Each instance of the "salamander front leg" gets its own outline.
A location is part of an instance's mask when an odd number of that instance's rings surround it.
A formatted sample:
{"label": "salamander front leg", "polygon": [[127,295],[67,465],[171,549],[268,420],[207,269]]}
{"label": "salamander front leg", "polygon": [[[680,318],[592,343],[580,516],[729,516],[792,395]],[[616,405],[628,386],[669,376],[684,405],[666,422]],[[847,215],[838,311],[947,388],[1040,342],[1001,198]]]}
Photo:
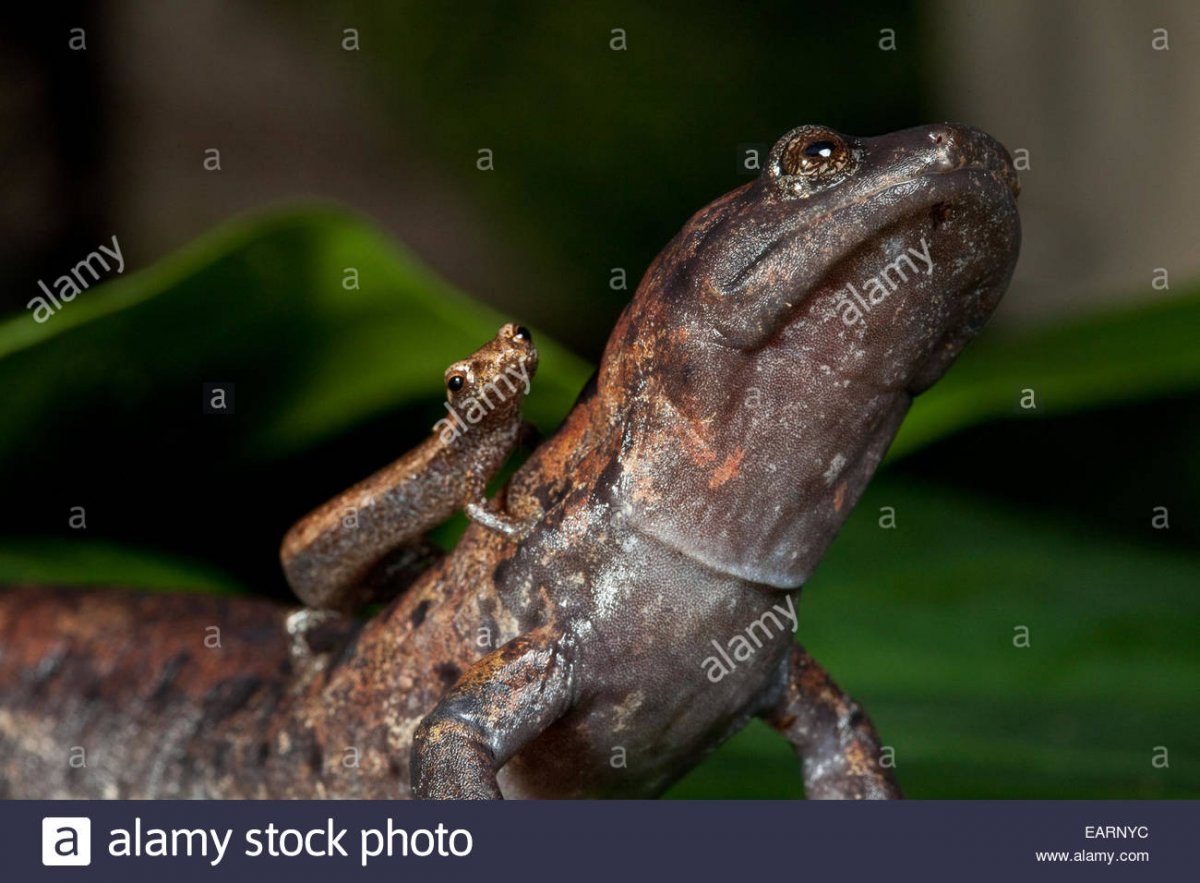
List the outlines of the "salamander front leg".
{"label": "salamander front leg", "polygon": [[413,796],[422,799],[502,799],[496,777],[500,768],[568,709],[572,700],[572,652],[560,636],[545,630],[537,630],[516,638],[483,658],[467,671],[415,730],[411,761]]}

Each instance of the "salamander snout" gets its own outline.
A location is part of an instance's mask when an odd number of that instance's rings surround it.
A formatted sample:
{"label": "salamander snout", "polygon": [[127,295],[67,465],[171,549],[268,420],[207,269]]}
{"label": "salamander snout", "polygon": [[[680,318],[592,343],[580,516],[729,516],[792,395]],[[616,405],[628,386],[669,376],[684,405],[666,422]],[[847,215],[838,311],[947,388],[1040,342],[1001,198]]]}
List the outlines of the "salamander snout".
{"label": "salamander snout", "polygon": [[937,171],[948,172],[963,169],[980,169],[992,172],[1007,185],[1014,198],[1020,193],[1020,182],[1012,159],[1006,148],[996,139],[987,133],[972,126],[945,123],[929,126],[926,134],[930,150],[930,163]]}

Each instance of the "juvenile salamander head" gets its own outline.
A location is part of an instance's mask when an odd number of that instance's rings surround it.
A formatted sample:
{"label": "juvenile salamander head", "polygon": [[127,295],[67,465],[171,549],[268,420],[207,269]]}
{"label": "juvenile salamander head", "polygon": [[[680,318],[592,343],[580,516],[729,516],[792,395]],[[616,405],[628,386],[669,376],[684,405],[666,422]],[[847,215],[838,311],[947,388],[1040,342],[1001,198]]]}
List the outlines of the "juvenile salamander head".
{"label": "juvenile salamander head", "polygon": [[802,583],[857,500],[914,396],[936,381],[991,315],[1009,282],[1019,252],[1018,181],[1007,151],[989,135],[969,127],[937,124],[874,138],[851,138],[823,127],[803,126],[777,142],[759,179],[720,198],[696,214],[652,264],[611,339],[601,370],[599,392],[610,402],[623,401],[622,473],[613,489],[637,527],[725,572],[786,588]]}
{"label": "juvenile salamander head", "polygon": [[452,364],[444,372],[448,401],[457,408],[482,413],[508,416],[519,410],[521,401],[527,392],[538,365],[538,354],[533,342],[531,332],[523,326],[509,323],[501,327],[496,337],[467,358]]}

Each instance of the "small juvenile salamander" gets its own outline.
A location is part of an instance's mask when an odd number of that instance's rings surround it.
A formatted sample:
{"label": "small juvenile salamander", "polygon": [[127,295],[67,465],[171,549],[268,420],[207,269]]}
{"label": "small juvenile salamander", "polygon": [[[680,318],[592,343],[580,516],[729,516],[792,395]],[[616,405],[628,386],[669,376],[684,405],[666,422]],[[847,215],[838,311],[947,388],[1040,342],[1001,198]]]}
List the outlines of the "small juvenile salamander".
{"label": "small juvenile salamander", "polygon": [[296,523],[285,535],[280,555],[285,576],[293,591],[309,608],[353,612],[401,587],[438,556],[423,540],[422,535],[461,509],[473,520],[516,539],[527,527],[500,513],[489,511],[484,494],[488,482],[507,459],[522,434],[521,404],[537,368],[538,355],[528,328],[506,323],[496,337],[467,358],[449,366],[444,372],[448,416],[438,421],[431,436],[407,454],[327,502]]}

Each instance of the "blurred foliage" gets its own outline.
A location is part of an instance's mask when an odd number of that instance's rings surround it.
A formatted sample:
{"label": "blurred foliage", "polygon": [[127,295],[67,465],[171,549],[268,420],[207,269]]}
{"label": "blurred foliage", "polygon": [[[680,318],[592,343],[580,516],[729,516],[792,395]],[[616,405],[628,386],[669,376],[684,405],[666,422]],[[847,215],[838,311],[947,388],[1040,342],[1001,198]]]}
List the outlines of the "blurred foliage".
{"label": "blurred foliage", "polygon": [[[1200,551],[1162,550],[947,489],[897,480],[885,474],[872,484],[803,594],[800,636],[804,644],[865,707],[896,754],[897,774],[908,796],[933,798],[1050,798],[1195,797],[1200,791],[1199,703]],[[802,793],[789,747],[764,725],[742,732],[673,790],[673,796],[792,797]],[[897,529],[878,528],[880,506],[895,507]],[[1155,746],[1169,748],[1170,769],[1152,767]],[[1014,646],[1017,626],[1029,628],[1029,648]]]}
{"label": "blurred foliage", "polygon": [[[904,455],[943,435],[987,420],[1016,415],[1038,418],[1046,414],[1061,416],[1100,405],[1106,406],[1193,391],[1200,385],[1200,348],[1195,345],[1196,328],[1200,328],[1200,291],[1194,290],[1173,300],[1155,300],[1143,306],[1097,314],[1015,338],[986,335],[968,351],[936,388],[936,394],[920,397],[888,453],[891,458]],[[1037,408],[1022,407],[1023,389],[1032,389]]]}
{"label": "blurred foliage", "polygon": [[[880,134],[922,120],[924,37],[915,4],[868,0],[847,6],[764,3],[747,10],[721,0],[645,4],[627,0],[592,4],[551,4],[521,0],[484,0],[469,5],[414,2],[391,4],[323,0],[304,4],[302,16],[315,47],[340,69],[363,80],[400,126],[492,213],[513,248],[538,270],[545,287],[525,295],[544,321],[582,352],[598,356],[595,322],[609,326],[630,292],[609,289],[611,267],[625,268],[632,287],[652,258],[699,206],[696,194],[717,195],[750,179],[738,166],[738,145],[767,145],[802,123],[823,123],[855,134]],[[898,32],[897,52],[880,52],[880,28]],[[358,30],[360,52],[341,51],[343,28]],[[494,153],[495,171],[477,172],[478,150]]]}
{"label": "blurred foliage", "polygon": [[[1163,534],[1194,536],[1200,481],[1195,481],[1196,395],[1200,371],[1190,329],[1200,326],[1200,296],[1007,339],[986,334],[941,384],[919,399],[896,446],[911,456],[883,471],[804,593],[801,638],[871,713],[896,752],[901,780],[912,796],[1194,796],[1200,788],[1197,685],[1200,681],[1200,556],[1194,543],[1165,542]],[[236,221],[146,271],[91,289],[42,326],[21,314],[0,325],[1,481],[10,504],[0,514],[0,582],[77,582],[218,590],[284,591],[273,555],[281,533],[298,514],[410,447],[440,416],[441,369],[491,336],[504,318],[455,292],[364,222],[332,209],[309,208]],[[672,791],[675,796],[787,796],[799,793],[799,772],[784,743],[755,724]],[[1141,459],[1165,469],[1129,524],[1111,525],[1090,518],[1086,495],[1053,515],[1022,503],[1015,488],[1064,482],[1070,472],[1103,495],[1143,466],[1115,443],[1154,440]],[[528,409],[545,432],[556,426],[591,369],[534,327],[543,360]],[[202,415],[202,384],[235,381],[235,415]],[[1170,497],[1174,520],[1170,532],[1150,529],[1150,501]],[[1054,445],[1012,444],[1010,433],[1032,426]],[[67,514],[77,504],[88,508],[87,534],[67,529]],[[896,507],[898,528],[878,529],[879,507]],[[1025,387],[1037,391],[1039,410],[1023,412],[1017,404]],[[1157,745],[1170,748],[1170,771],[1150,765]],[[1014,627],[1029,626],[1031,648],[1013,647]],[[61,524],[58,535],[29,530],[29,524]],[[344,287],[347,267],[358,269],[358,289]],[[993,475],[992,486],[972,487],[971,475]],[[1186,476],[1164,488],[1164,475]]]}
{"label": "blurred foliage", "polygon": [[[25,312],[0,324],[0,421],[0,486],[20,504],[0,512],[0,535],[27,532],[30,524],[61,525],[61,538],[70,537],[66,514],[74,505],[88,509],[88,533],[118,543],[169,549],[187,558],[206,560],[269,592],[285,592],[274,556],[281,535],[298,514],[403,452],[443,416],[442,369],[490,339],[506,318],[467,300],[368,225],[333,209],[311,208],[230,223],[150,269],[91,289],[40,326]],[[591,367],[539,333],[536,321],[520,317],[537,336],[542,364],[525,412],[546,432],[554,427],[586,380]],[[204,383],[234,381],[234,414],[219,417],[201,412]],[[18,572],[0,572],[0,578],[71,581],[68,564],[57,560],[40,578],[27,560]],[[80,559],[76,579],[93,581],[90,561]],[[362,435],[337,436],[357,425]]]}
{"label": "blurred foliage", "polygon": [[[489,340],[506,319],[459,294],[368,224],[332,208],[309,208],[232,222],[147,271],[95,288],[41,325],[24,312],[0,324],[0,356],[6,378],[5,419],[20,430],[0,437],[0,478],[19,461],[20,450],[52,444],[80,407],[143,414],[162,397],[176,398],[177,418],[197,416],[201,381],[237,378],[239,399],[255,419],[231,421],[227,441],[233,454],[278,458],[331,435],[368,415],[427,394],[443,368]],[[526,408],[534,421],[559,418],[590,372],[586,363],[538,335],[543,373]]]}
{"label": "blurred foliage", "polygon": [[130,587],[156,591],[196,591],[220,594],[240,594],[248,591],[237,580],[202,561],[185,560],[150,549],[132,549],[86,538],[60,538],[22,537],[18,538],[0,538],[0,584],[81,584]]}

